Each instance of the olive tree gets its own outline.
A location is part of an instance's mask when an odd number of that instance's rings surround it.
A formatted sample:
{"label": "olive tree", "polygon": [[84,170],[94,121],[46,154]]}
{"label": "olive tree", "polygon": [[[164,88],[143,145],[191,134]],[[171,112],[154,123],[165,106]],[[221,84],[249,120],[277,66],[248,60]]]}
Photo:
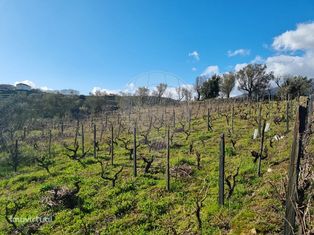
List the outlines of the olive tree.
{"label": "olive tree", "polygon": [[269,87],[270,81],[274,79],[274,76],[272,72],[268,72],[267,70],[267,66],[262,64],[249,64],[243,68],[236,73],[236,77],[239,85],[238,84],[238,89],[246,93],[250,99],[254,95],[260,95],[264,94],[266,89]]}
{"label": "olive tree", "polygon": [[195,91],[197,95],[196,100],[199,101],[201,97],[201,91],[203,84],[206,79],[206,77],[201,75],[201,76],[196,77],[194,88]]}
{"label": "olive tree", "polygon": [[203,83],[201,90],[201,93],[202,99],[207,99],[214,98],[218,96],[220,91],[220,80],[221,80],[220,76],[215,74],[216,75],[214,75]]}
{"label": "olive tree", "polygon": [[138,87],[136,91],[135,90],[135,95],[139,97],[139,102],[142,106],[145,102],[143,101],[147,100],[148,95],[149,97],[150,92],[149,88],[142,86],[144,87]]}
{"label": "olive tree", "polygon": [[145,96],[149,96],[149,92],[150,92],[149,88],[145,87],[138,87],[135,93],[135,95],[143,97]]}
{"label": "olive tree", "polygon": [[161,83],[156,86],[156,90],[154,92],[153,90],[153,95],[159,97],[157,98],[161,98],[164,94],[168,86],[166,83]]}
{"label": "olive tree", "polygon": [[230,98],[230,94],[235,85],[236,78],[234,73],[230,72],[231,73],[227,73],[223,74],[220,89],[221,91],[226,98]]}
{"label": "olive tree", "polygon": [[291,98],[293,98],[304,95],[309,95],[312,89],[313,82],[312,80],[302,76],[286,76],[282,78],[281,77],[281,81],[279,80],[280,78],[276,78],[276,83],[279,88],[279,93],[284,96],[290,95]]}
{"label": "olive tree", "polygon": [[182,98],[186,101],[191,101],[192,97],[192,90],[188,87],[182,87],[181,90]]}

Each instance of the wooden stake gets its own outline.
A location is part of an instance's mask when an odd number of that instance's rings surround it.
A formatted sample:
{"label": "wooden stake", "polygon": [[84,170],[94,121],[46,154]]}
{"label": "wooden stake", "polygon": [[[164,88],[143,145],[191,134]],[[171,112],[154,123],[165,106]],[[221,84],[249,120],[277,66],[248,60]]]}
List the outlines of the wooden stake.
{"label": "wooden stake", "polygon": [[218,202],[220,206],[223,206],[224,204],[224,188],[225,168],[224,170],[225,164],[225,142],[224,135],[222,132],[220,139],[221,137],[220,144],[220,153],[219,170],[219,195]]}
{"label": "wooden stake", "polygon": [[111,147],[111,165],[114,165],[114,136],[113,123],[111,126],[111,145],[110,143]]}
{"label": "wooden stake", "polygon": [[137,158],[136,153],[137,155],[136,150],[136,146],[137,148],[136,143],[136,127],[134,127],[133,137],[134,137],[133,153],[134,169],[133,168],[134,172],[134,177],[138,176],[137,175]]}
{"label": "wooden stake", "polygon": [[259,159],[257,160],[259,160],[258,163],[258,173],[257,171],[259,178],[261,175],[261,164],[263,152],[264,146],[264,136],[265,132],[266,120],[264,120],[263,125],[261,136],[260,149]]}
{"label": "wooden stake", "polygon": [[94,151],[94,158],[97,158],[97,145],[96,130],[96,124],[94,124],[93,132],[94,136],[92,137],[94,137],[93,141]]}
{"label": "wooden stake", "polygon": [[170,140],[169,142],[170,136],[170,131],[168,126],[167,135],[167,150],[166,167],[166,189],[169,193],[170,189]]}

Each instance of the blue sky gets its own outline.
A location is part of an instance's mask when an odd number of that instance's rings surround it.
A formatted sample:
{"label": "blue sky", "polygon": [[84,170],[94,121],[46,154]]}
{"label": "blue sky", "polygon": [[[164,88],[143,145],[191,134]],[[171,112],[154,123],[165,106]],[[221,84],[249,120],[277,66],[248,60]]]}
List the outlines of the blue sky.
{"label": "blue sky", "polygon": [[[128,83],[133,82],[141,74],[151,71],[165,71],[173,74],[185,83],[193,83],[196,76],[205,72],[223,72],[235,70],[235,66],[251,62],[258,56],[256,61],[266,62],[277,61],[269,65],[276,66],[276,62],[285,63],[287,59],[304,59],[307,64],[313,61],[313,43],[306,47],[302,46],[293,49],[289,36],[281,40],[281,46],[290,45],[285,51],[274,47],[274,39],[289,30],[297,33],[301,30],[308,39],[314,41],[314,30],[306,28],[302,31],[299,24],[312,25],[314,18],[314,0],[282,1],[243,1],[221,0],[217,1],[163,0],[156,1],[148,0],[101,0],[97,1],[61,0],[0,0],[0,83],[12,83],[25,80],[32,81],[36,87],[46,87],[53,89],[72,88],[86,94],[95,87],[116,90],[124,89]],[[305,67],[306,75],[312,76],[313,69]],[[298,40],[298,35],[293,35]],[[274,70],[281,69],[277,66]]]}

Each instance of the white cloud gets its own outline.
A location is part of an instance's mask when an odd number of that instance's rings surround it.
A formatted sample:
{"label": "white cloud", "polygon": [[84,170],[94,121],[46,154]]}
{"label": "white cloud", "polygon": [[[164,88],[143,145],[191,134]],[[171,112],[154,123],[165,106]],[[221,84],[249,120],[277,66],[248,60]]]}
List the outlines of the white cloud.
{"label": "white cloud", "polygon": [[260,64],[265,63],[265,59],[258,55],[250,62],[253,63]]}
{"label": "white cloud", "polygon": [[242,93],[238,88],[239,84],[237,80],[236,79],[236,83],[234,89],[232,89],[230,96],[231,97],[235,97],[241,95]]}
{"label": "white cloud", "polygon": [[210,76],[214,74],[218,74],[219,72],[219,67],[216,65],[210,65],[212,66],[208,66],[201,75],[208,76]]}
{"label": "white cloud", "polygon": [[230,49],[227,53],[228,55],[228,57],[239,56],[246,56],[250,54],[250,50],[246,49],[241,49],[243,48],[232,51]]}
{"label": "white cloud", "polygon": [[280,55],[276,56],[268,57],[266,61],[266,64],[269,70],[274,72],[274,74],[279,76],[282,75],[298,75],[307,76],[311,78],[314,77],[314,51],[308,51],[302,56]]}
{"label": "white cloud", "polygon": [[92,91],[91,89],[91,94],[95,95],[95,94],[97,91],[102,93],[109,94],[119,94],[120,91],[116,90],[112,90],[99,87],[93,87]]}
{"label": "white cloud", "polygon": [[314,49],[314,22],[310,23],[304,23],[298,24],[296,30],[290,30],[274,38],[274,40],[272,46],[274,49],[279,51],[282,50],[292,51]]}
{"label": "white cloud", "polygon": [[188,56],[193,58],[198,61],[200,60],[200,56],[198,52],[196,51],[192,51],[194,52],[190,52],[188,55]]}
{"label": "white cloud", "polygon": [[[276,76],[289,75],[299,75],[306,76],[312,78],[314,77],[314,22],[306,23],[298,24],[295,30],[290,30],[283,33],[274,38],[272,45],[272,47],[275,51],[275,54],[268,57],[264,58],[258,55],[251,61],[248,63],[265,63],[269,71],[273,71]],[[241,64],[236,64],[234,68],[236,72],[238,71],[247,65],[247,63],[243,63]],[[298,54],[294,53],[298,50]]]}
{"label": "white cloud", "polygon": [[164,97],[170,97],[168,98],[178,99],[178,95],[175,87],[167,87],[166,91],[165,92]]}
{"label": "white cloud", "polygon": [[[288,31],[274,38],[272,45],[273,49],[282,54],[280,54],[268,57],[265,62],[269,70],[274,72],[275,75],[300,75],[307,76],[311,78],[314,77],[314,22],[306,23],[298,24],[296,29]],[[300,51],[300,55],[292,55],[296,51]],[[285,52],[291,53],[286,55]]]}
{"label": "white cloud", "polygon": [[182,88],[186,88],[192,90],[193,90],[194,86],[191,84],[185,84],[181,85]]}
{"label": "white cloud", "polygon": [[179,99],[179,97],[176,89],[179,87],[181,88],[185,88],[192,92],[192,98],[196,96],[195,89],[194,91],[194,86],[191,84],[181,84],[180,86],[176,87],[168,87],[165,93],[166,93],[166,96],[170,98],[177,99],[175,100]]}
{"label": "white cloud", "polygon": [[237,72],[249,64],[245,63],[242,63],[240,64],[236,64],[234,70]]}
{"label": "white cloud", "polygon": [[123,92],[128,93],[134,93],[136,89],[136,88],[135,84],[132,82],[131,82],[127,84],[126,87],[123,91]]}
{"label": "white cloud", "polygon": [[[254,63],[261,64],[265,63],[265,59],[258,55],[249,63],[253,63],[254,65]],[[234,68],[234,69],[236,72],[240,70],[249,64],[247,63],[239,63],[241,64],[236,64]]]}
{"label": "white cloud", "polygon": [[39,88],[43,91],[45,91],[52,90],[50,89],[46,86],[42,87]]}
{"label": "white cloud", "polygon": [[38,88],[43,91],[55,91],[53,89],[46,87],[48,86],[45,86]]}
{"label": "white cloud", "polygon": [[19,83],[23,83],[32,87],[33,88],[35,88],[36,87],[34,82],[33,82],[29,80],[25,80],[21,81],[18,81],[13,84],[15,85]]}
{"label": "white cloud", "polygon": [[90,93],[94,95],[97,91],[102,92],[100,93],[110,94],[114,94],[118,95],[122,93],[127,94],[134,94],[137,88],[135,84],[133,82],[129,82],[131,83],[126,84],[124,89],[117,89],[119,90],[114,89],[110,89],[102,88],[97,86],[92,88],[91,92]]}
{"label": "white cloud", "polygon": [[196,67],[192,67],[192,71],[194,72],[198,69]]}
{"label": "white cloud", "polygon": [[135,86],[134,83],[130,82],[132,83],[128,83],[127,86],[129,89],[134,89]]}
{"label": "white cloud", "polygon": [[[306,23],[298,24],[295,30],[290,30],[283,33],[274,38],[272,45],[272,47],[275,51],[275,54],[266,58],[257,55],[254,59],[247,63],[240,63],[235,65],[234,69],[236,72],[240,70],[250,63],[265,63],[267,66],[269,72],[272,71],[274,72],[275,76],[290,75],[299,75],[306,76],[310,78],[314,78],[314,22]],[[237,88],[232,90],[231,96],[239,95],[240,93]],[[263,44],[263,47],[268,50],[269,46],[267,44]],[[229,51],[228,54],[233,55],[231,51]],[[238,83],[234,86],[238,88]],[[295,52],[299,52],[296,54]]]}

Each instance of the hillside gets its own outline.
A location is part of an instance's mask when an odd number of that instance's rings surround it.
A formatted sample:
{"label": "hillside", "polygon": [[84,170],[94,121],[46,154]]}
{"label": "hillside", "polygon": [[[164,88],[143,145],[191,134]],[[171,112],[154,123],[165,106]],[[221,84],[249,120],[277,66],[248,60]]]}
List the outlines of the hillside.
{"label": "hillside", "polygon": [[[226,102],[214,101],[184,103],[173,106],[136,107],[126,110],[119,110],[107,115],[87,116],[79,122],[66,121],[61,125],[52,120],[41,127],[28,126],[26,132],[22,129],[11,132],[2,132],[2,146],[0,154],[0,214],[16,217],[15,225],[7,223],[5,216],[0,216],[0,231],[4,234],[15,234],[20,232],[32,234],[72,234],[262,234],[282,234],[285,209],[285,188],[297,104],[296,100],[289,102],[289,131],[286,133],[286,101],[268,103]],[[220,142],[222,132],[225,134],[225,206],[218,206],[218,193]],[[253,133],[262,119],[267,125],[261,163],[261,176],[257,174],[258,160],[251,151],[260,152],[261,138],[253,139]],[[170,152],[170,185],[168,190],[166,181],[167,165],[167,126],[170,126],[169,138]],[[18,164],[16,173],[8,163],[8,159],[17,152]],[[134,127],[136,127],[136,143],[137,175],[134,177]],[[309,154],[314,150],[313,138],[309,137],[310,141],[307,147]],[[35,218],[48,217],[47,221],[32,221],[22,218]],[[258,111],[261,104],[262,110],[260,120]],[[18,151],[11,150],[17,147],[15,139],[18,139]]]}
{"label": "hillside", "polygon": [[[116,95],[96,96],[72,95],[66,95],[55,93],[48,93],[33,89],[31,90],[0,90],[0,126],[7,127],[13,125],[17,126],[17,128],[21,128],[24,126],[31,125],[32,120],[40,120],[44,122],[53,119],[61,122],[66,119],[80,119],[85,118],[91,115],[95,116],[114,111],[120,108],[125,109],[138,105],[149,106],[159,104],[174,104],[178,102],[169,98],[160,98],[151,96],[147,97],[131,96],[120,96]],[[13,123],[12,120],[16,120]]]}

